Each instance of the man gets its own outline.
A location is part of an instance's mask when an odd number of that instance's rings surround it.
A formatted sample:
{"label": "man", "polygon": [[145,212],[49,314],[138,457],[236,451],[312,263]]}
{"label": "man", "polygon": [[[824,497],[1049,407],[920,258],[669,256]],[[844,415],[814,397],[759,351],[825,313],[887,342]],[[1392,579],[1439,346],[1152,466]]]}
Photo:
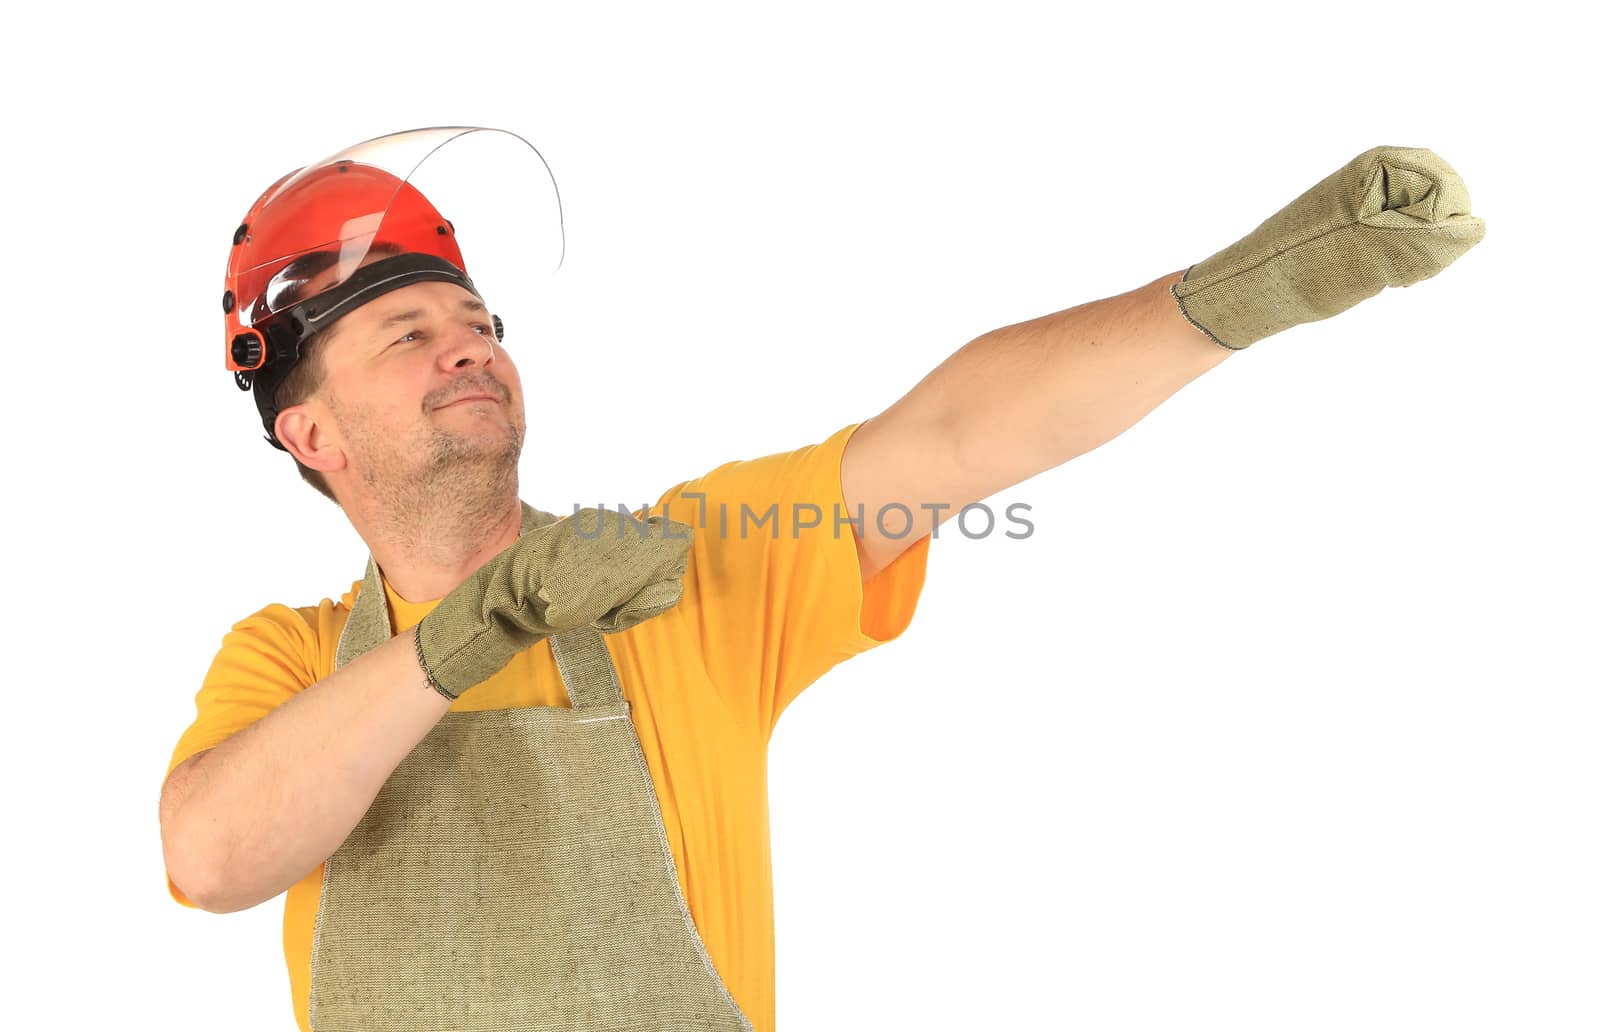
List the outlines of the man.
{"label": "man", "polygon": [[[785,706],[836,663],[901,634],[914,612],[935,520],[1107,442],[1231,353],[1298,323],[1328,317],[1383,289],[1431,277],[1484,236],[1459,176],[1428,150],[1381,147],[1363,153],[1224,251],[1123,294],[987,333],[962,348],[883,413],[794,451],[724,465],[667,490],[641,523],[588,509],[561,520],[521,502],[516,467],[527,432],[520,375],[455,243],[455,226],[366,145],[274,184],[236,233],[226,299],[230,368],[254,393],[270,441],[291,453],[305,477],[336,500],[371,550],[366,576],[338,601],[300,608],[270,605],[230,630],[197,698],[199,714],[174,751],[162,800],[163,841],[173,897],[218,913],[244,909],[286,891],[285,950],[297,1019],[302,1029],[474,1028],[770,1029],[774,1026],[772,904],[764,780],[766,744]],[[538,443],[561,447],[559,427],[535,432]]]}

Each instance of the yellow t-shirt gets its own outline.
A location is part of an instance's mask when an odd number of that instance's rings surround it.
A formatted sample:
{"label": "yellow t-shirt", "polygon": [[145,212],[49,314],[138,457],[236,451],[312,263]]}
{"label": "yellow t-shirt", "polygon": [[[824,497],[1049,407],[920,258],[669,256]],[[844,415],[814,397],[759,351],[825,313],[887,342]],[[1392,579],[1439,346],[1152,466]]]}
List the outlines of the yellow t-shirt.
{"label": "yellow t-shirt", "polygon": [[[820,444],[750,460],[733,461],[666,491],[653,509],[694,529],[682,599],[672,610],[606,638],[648,764],[683,894],[703,941],[728,990],[758,1031],[775,1025],[773,903],[766,780],[768,742],[778,717],[800,692],[837,663],[898,636],[909,624],[923,585],[930,537],[923,537],[864,585],[839,479],[843,451],[858,423],[844,427]],[[336,645],[361,580],[338,601],[298,609],[274,604],[237,623],[226,635],[196,697],[197,719],[181,737],[167,770],[218,744],[332,672]],[[547,639],[516,657],[503,671],[469,691],[451,707],[456,711],[568,705]],[[287,891],[283,927],[285,955],[298,1026],[307,1032],[311,944],[322,879],[321,866]],[[398,633],[408,630],[438,603],[408,603],[384,583]],[[168,877],[168,889],[178,902],[194,906]],[[776,502],[777,518],[758,523]],[[797,523],[818,524],[796,534]],[[741,506],[749,510],[741,532]]]}

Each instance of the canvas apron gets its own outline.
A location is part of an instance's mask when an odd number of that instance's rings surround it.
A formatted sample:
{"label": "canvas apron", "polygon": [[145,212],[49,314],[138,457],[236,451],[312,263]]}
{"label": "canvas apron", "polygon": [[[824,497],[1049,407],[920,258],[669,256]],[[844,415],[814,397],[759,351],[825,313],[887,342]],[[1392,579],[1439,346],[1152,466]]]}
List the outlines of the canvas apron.
{"label": "canvas apron", "polygon": [[[394,771],[357,827],[327,861],[313,939],[309,1009],[314,1032],[584,1030],[751,1030],[711,963],[680,890],[652,781],[602,633],[586,626],[549,639],[570,706],[448,713]],[[340,640],[334,666],[341,667],[390,637],[390,611],[378,568],[372,559]],[[557,519],[523,504],[523,533]]]}

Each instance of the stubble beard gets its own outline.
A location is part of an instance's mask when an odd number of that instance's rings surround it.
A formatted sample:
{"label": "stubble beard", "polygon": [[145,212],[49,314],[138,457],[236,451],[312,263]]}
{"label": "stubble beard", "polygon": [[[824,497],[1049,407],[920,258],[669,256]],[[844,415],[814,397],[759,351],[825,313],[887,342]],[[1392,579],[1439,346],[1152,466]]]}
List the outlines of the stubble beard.
{"label": "stubble beard", "polygon": [[505,435],[491,442],[436,426],[398,446],[357,419],[363,429],[350,437],[360,445],[362,476],[373,504],[373,518],[380,533],[404,550],[437,562],[450,562],[475,552],[511,507],[518,505],[518,465],[526,428],[508,420]]}

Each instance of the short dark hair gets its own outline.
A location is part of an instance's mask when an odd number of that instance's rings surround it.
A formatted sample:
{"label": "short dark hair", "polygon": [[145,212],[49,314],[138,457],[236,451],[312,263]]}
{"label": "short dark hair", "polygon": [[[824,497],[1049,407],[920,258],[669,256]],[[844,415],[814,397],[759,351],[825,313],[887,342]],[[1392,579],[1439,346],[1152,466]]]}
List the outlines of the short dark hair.
{"label": "short dark hair", "polygon": [[[321,388],[324,378],[323,350],[336,325],[313,333],[300,347],[300,358],[277,387],[274,397],[277,411],[304,402]],[[296,458],[295,463],[302,478],[315,489],[337,505],[338,501],[321,472],[306,466]]]}
{"label": "short dark hair", "polygon": [[[273,397],[276,411],[302,403],[320,389],[325,373],[321,354],[338,320],[307,338],[300,346],[298,360],[275,389]],[[268,285],[273,310],[281,312],[303,300],[301,293],[317,276],[342,260],[339,250],[322,250],[300,255],[283,268]],[[295,459],[301,478],[337,505],[338,501],[324,477]],[[363,264],[378,256],[389,256],[400,253],[399,246],[388,242],[376,242],[369,247],[363,259]]]}

